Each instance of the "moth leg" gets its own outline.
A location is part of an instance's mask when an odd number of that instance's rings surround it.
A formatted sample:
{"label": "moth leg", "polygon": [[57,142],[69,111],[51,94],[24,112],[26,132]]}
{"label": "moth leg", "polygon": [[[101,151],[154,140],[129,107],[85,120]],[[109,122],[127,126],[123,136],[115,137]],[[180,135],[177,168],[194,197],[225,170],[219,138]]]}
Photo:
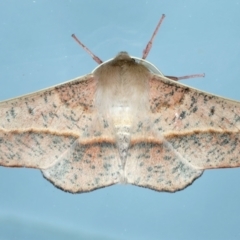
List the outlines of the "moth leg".
{"label": "moth leg", "polygon": [[201,77],[205,77],[205,74],[195,74],[191,75],[188,75],[179,77],[171,76],[164,76],[172,80],[177,81],[185,79],[194,78]]}
{"label": "moth leg", "polygon": [[142,59],[146,59],[146,58],[148,55],[151,49],[153,41],[159,29],[162,22],[165,17],[165,14],[162,14],[162,15],[154,32],[152,35],[152,36],[145,49],[144,48]]}
{"label": "moth leg", "polygon": [[82,46],[82,47],[93,59],[95,61],[99,64],[103,63],[103,61],[94,54],[91,52],[91,50],[86,47],[75,35],[76,34],[73,34],[71,35],[80,46]]}

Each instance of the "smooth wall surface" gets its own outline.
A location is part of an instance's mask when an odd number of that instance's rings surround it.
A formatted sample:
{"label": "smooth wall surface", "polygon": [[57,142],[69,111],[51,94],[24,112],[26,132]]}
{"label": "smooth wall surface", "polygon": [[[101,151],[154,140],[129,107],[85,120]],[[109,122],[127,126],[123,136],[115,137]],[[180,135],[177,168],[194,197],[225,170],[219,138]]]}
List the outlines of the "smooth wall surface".
{"label": "smooth wall surface", "polygon": [[[101,60],[107,60],[123,50],[128,51],[130,55],[140,57],[162,13],[167,14],[147,60],[153,63],[166,75],[179,76],[196,73],[206,73],[206,78],[187,80],[184,83],[202,90],[240,101],[240,1],[235,0],[203,1],[150,1],[120,1],[44,0],[0,1],[0,101],[42,89],[91,72],[98,65],[75,42],[70,36],[74,32]],[[190,186],[184,190],[176,193],[164,193],[128,185],[118,185],[83,194],[68,194],[56,188],[43,178],[40,171],[31,169],[17,169],[0,167],[0,239],[67,239],[114,239],[118,240],[133,239],[240,239],[239,221],[240,217],[240,169],[208,170]]]}

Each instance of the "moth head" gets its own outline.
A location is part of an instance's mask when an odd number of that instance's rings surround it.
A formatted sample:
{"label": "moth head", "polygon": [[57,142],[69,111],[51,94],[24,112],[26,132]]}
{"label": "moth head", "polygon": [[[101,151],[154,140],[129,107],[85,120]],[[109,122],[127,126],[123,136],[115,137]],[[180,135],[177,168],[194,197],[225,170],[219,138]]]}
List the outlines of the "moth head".
{"label": "moth head", "polygon": [[157,74],[163,76],[162,72],[155,66],[151,63],[147,61],[144,59],[132,56],[130,56],[127,52],[123,51],[122,51],[118,53],[115,58],[110,59],[97,66],[92,72],[93,73],[103,65],[108,63],[112,61],[129,61],[138,63],[143,65],[151,72],[155,74]]}
{"label": "moth head", "polygon": [[131,60],[136,61],[134,59],[130,57],[128,53],[124,51],[122,51],[118,53],[114,59],[115,60],[130,60],[133,61]]}

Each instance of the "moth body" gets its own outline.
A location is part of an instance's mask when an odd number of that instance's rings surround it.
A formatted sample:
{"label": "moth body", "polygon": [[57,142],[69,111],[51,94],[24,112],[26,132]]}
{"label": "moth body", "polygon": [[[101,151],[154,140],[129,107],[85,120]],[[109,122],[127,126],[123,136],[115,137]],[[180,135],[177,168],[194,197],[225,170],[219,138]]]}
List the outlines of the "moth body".
{"label": "moth body", "polygon": [[121,161],[122,169],[124,169],[127,158],[128,152],[131,142],[131,134],[134,132],[139,120],[148,115],[149,108],[148,83],[148,78],[150,74],[149,70],[144,66],[133,59],[125,52],[120,52],[113,60],[99,67],[94,73],[97,83],[95,105],[96,109],[99,109],[100,114],[103,119],[108,119],[110,127],[115,134],[115,139]]}

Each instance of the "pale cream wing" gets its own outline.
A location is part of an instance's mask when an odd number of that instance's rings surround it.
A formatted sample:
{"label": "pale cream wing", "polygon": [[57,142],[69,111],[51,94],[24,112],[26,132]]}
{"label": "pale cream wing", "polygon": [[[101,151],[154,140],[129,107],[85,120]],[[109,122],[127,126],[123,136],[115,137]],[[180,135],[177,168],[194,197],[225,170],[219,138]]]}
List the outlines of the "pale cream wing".
{"label": "pale cream wing", "polygon": [[94,98],[96,87],[96,81],[92,75],[87,75],[68,82],[45,90],[6,101],[0,103],[0,165],[7,166],[39,168],[43,171],[45,177],[51,181],[52,183],[66,191],[75,192],[87,191],[113,184],[119,181],[118,177],[120,169],[118,153],[114,144],[114,140],[111,135],[111,131],[104,129],[104,134],[102,124],[95,121],[99,120],[97,111],[94,107]]}
{"label": "pale cream wing", "polygon": [[203,170],[209,168],[240,167],[240,103],[209,94],[193,89],[161,76],[153,75],[149,82],[150,92],[150,109],[149,116],[153,133],[149,143],[142,148],[139,144],[132,144],[130,155],[133,155],[135,159],[140,159],[137,153],[141,150],[143,159],[134,164],[134,159],[126,171],[129,173],[135,171],[135,174],[128,180],[130,183],[162,191],[176,191],[181,189],[192,183],[194,179],[200,176]]}

